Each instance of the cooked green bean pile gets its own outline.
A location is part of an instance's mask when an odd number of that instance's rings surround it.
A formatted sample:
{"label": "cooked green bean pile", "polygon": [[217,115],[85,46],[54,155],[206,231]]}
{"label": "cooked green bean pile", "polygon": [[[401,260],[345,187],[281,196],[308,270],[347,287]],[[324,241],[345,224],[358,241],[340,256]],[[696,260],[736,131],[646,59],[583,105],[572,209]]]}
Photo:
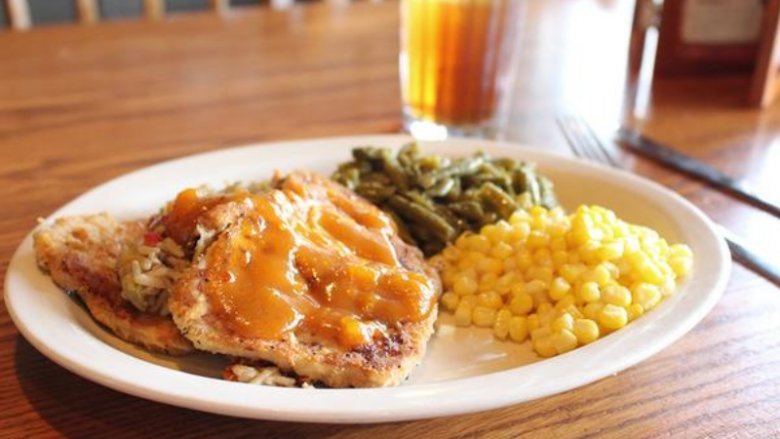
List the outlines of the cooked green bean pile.
{"label": "cooked green bean pile", "polygon": [[437,253],[464,231],[477,230],[481,227],[507,218],[517,209],[540,205],[551,208],[557,205],[551,181],[536,175],[532,166],[514,159],[502,158],[495,159],[482,152],[464,158],[452,159],[436,155],[422,156],[417,145],[413,143],[403,147],[397,155],[391,150],[369,147],[354,148],[352,152],[354,160],[341,165],[331,178],[353,190],[391,215],[398,225],[400,235],[404,240],[421,248],[427,256]]}

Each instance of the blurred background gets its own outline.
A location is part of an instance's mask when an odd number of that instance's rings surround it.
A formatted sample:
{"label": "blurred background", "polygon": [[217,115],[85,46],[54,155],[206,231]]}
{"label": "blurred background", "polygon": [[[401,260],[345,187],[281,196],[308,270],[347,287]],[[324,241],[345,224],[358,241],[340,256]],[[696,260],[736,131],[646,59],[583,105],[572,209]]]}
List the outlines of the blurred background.
{"label": "blurred background", "polygon": [[[29,0],[29,7],[33,25],[72,22],[77,19],[77,9],[76,2],[69,0]],[[143,15],[143,0],[98,0],[98,6],[102,20],[109,20],[139,17]],[[172,13],[202,10],[209,8],[209,0],[167,0],[165,7],[167,12]],[[263,3],[261,0],[229,0],[230,7],[238,7]],[[5,8],[0,8],[0,27],[8,27]]]}

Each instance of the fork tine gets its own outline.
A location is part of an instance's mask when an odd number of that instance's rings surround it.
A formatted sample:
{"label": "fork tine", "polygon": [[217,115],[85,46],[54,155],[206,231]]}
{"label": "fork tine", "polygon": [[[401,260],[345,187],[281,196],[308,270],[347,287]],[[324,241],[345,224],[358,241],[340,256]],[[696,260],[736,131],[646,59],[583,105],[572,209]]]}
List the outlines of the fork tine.
{"label": "fork tine", "polygon": [[595,162],[618,168],[620,165],[603,143],[587,121],[580,117],[568,115],[558,118],[558,123],[573,153],[578,157]]}
{"label": "fork tine", "polygon": [[599,161],[598,157],[592,156],[587,144],[587,140],[582,136],[582,131],[578,125],[576,119],[572,116],[566,115],[558,118],[558,123],[564,136],[569,144],[569,147],[575,156],[585,160],[598,162]]}
{"label": "fork tine", "polygon": [[577,157],[583,157],[577,147],[577,142],[574,140],[573,135],[568,125],[569,123],[569,116],[560,116],[556,118],[556,122],[563,135],[566,140],[570,150]]}
{"label": "fork tine", "polygon": [[581,123],[585,130],[589,133],[589,137],[593,140],[593,143],[603,157],[605,157],[607,163],[611,166],[617,168],[621,167],[618,161],[596,133],[593,128],[591,124],[587,122],[587,120],[580,118]]}

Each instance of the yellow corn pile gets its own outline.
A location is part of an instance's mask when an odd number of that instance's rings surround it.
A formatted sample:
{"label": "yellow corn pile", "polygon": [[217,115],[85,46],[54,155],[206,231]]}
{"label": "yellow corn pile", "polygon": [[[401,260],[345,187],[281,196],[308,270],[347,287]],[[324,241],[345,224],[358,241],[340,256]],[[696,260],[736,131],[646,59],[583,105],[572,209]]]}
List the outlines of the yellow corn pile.
{"label": "yellow corn pile", "polygon": [[596,206],[581,206],[568,217],[560,208],[549,210],[537,206],[528,211],[517,211],[509,220],[483,227],[478,234],[466,233],[432,260],[440,268],[445,290],[440,300],[444,308],[454,313],[456,325],[492,328],[497,338],[523,342],[530,336],[534,350],[541,356],[550,357],[592,342],[604,335],[620,328],[654,307],[675,290],[678,279],[689,274],[694,259],[690,248],[683,244],[670,245],[653,230],[621,221],[611,210]]}

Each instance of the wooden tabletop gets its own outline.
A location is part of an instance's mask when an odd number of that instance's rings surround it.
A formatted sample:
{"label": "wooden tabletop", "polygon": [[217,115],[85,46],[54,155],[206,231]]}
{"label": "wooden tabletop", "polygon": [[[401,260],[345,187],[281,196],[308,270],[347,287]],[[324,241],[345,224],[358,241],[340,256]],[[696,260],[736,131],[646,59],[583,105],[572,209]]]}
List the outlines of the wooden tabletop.
{"label": "wooden tabletop", "polygon": [[[223,18],[208,14],[179,15],[160,22],[116,22],[96,25],[40,27],[28,32],[0,31],[0,196],[6,213],[0,216],[0,273],[4,274],[13,251],[37,221],[87,189],[116,176],[169,158],[251,142],[319,136],[398,132],[400,123],[397,65],[397,2],[360,2],[350,6],[306,5],[287,11],[240,9]],[[201,413],[135,398],[92,383],[61,368],[40,354],[18,333],[3,306],[0,316],[0,437],[8,437],[502,437],[780,437],[780,293],[774,285],[736,264],[725,294],[713,311],[690,333],[649,360],[616,375],[564,394],[484,413],[395,424],[361,425],[314,425],[246,420]],[[780,106],[759,112],[743,106],[741,78],[684,79],[659,82],[633,106],[626,108],[623,81],[632,5],[616,0],[530,2],[523,34],[523,50],[508,139],[566,152],[566,144],[554,122],[561,113],[578,113],[601,120],[626,119],[645,133],[711,163],[777,197],[780,163]],[[780,245],[777,219],[685,177],[631,156],[625,161],[638,173],[669,185],[776,262]]]}

